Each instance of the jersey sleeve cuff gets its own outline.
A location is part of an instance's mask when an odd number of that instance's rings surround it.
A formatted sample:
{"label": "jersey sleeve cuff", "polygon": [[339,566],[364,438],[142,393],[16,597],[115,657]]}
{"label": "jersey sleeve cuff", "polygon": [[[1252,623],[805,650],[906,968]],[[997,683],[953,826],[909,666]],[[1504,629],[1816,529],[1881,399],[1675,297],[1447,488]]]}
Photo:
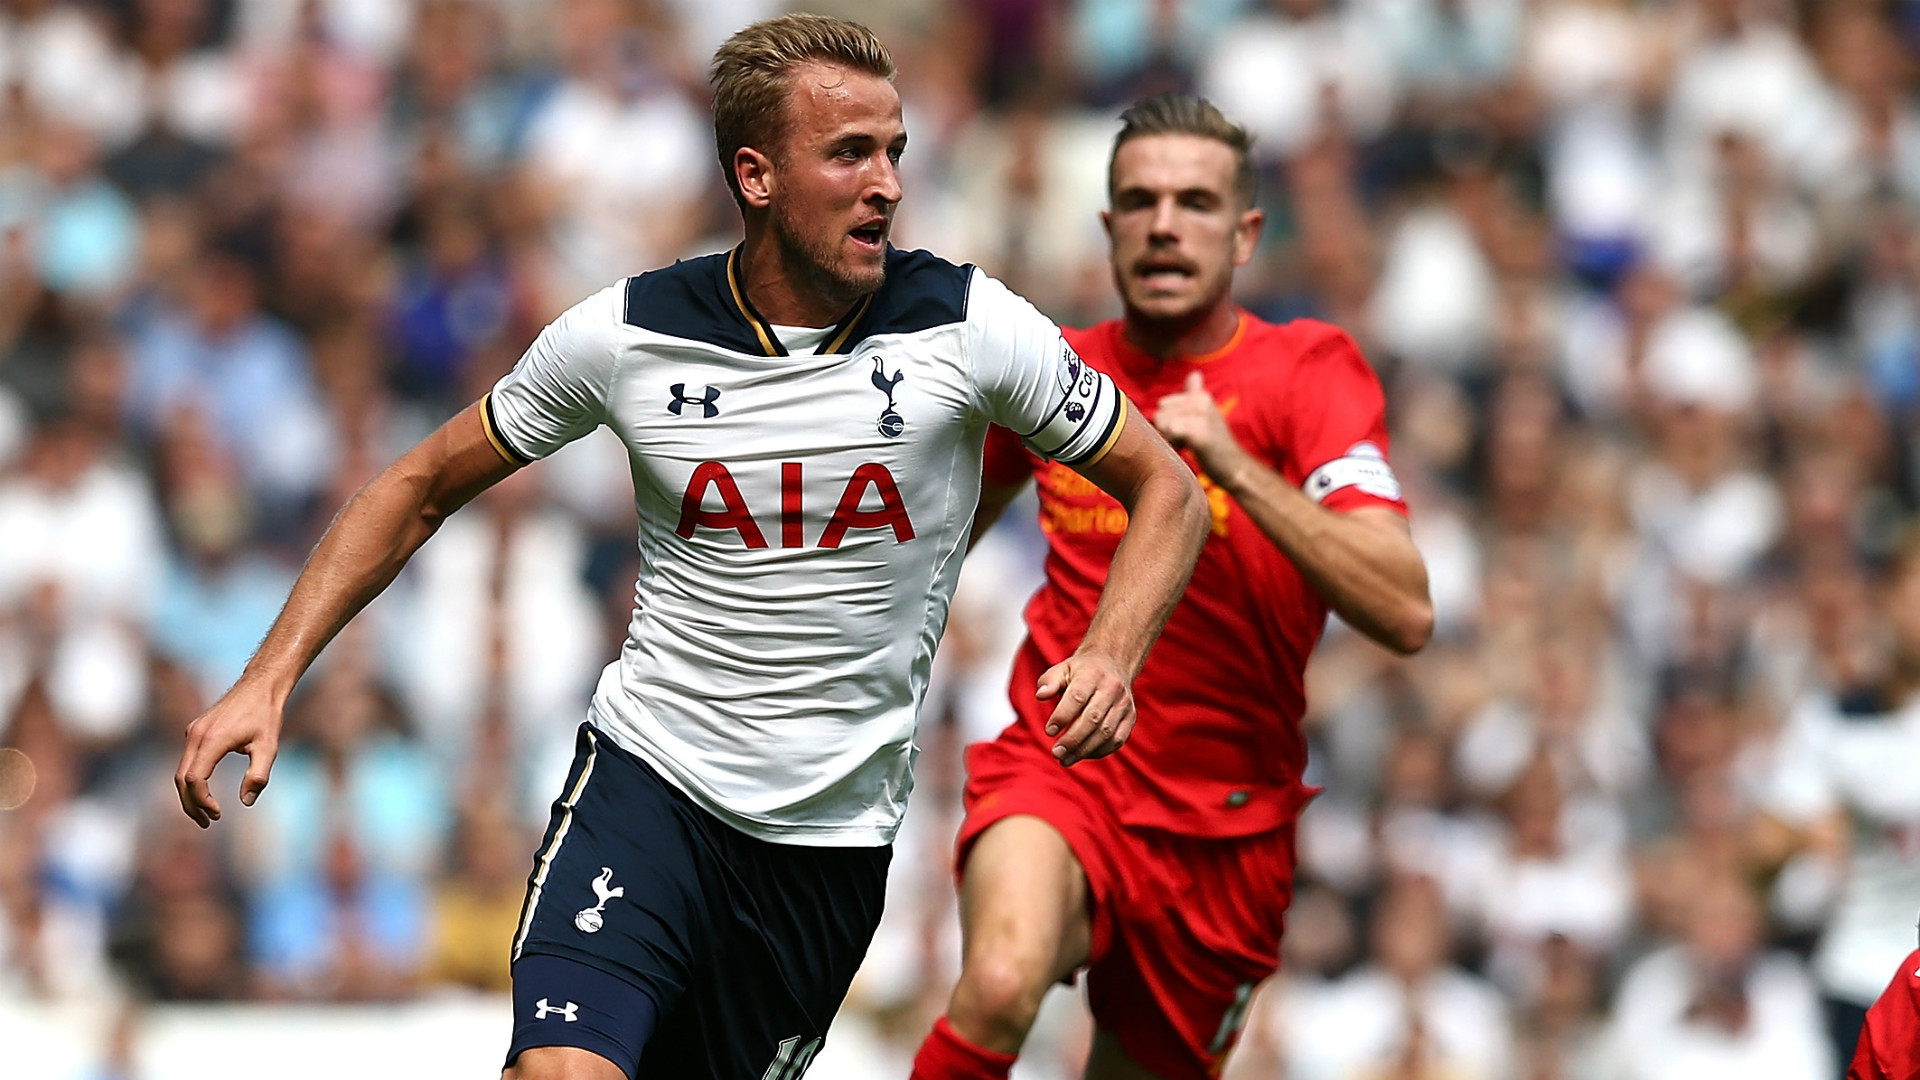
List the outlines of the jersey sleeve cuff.
{"label": "jersey sleeve cuff", "polygon": [[[1027,446],[1044,458],[1072,466],[1083,465],[1101,456],[1117,436],[1119,419],[1125,414],[1125,399],[1110,377],[1090,368],[1068,369],[1073,377],[1062,376],[1064,392],[1042,425],[1022,437]],[[1072,363],[1078,368],[1079,362],[1076,357]]]}
{"label": "jersey sleeve cuff", "polygon": [[1077,469],[1089,467],[1104,459],[1117,443],[1126,425],[1130,404],[1125,395],[1120,393],[1116,385],[1115,390],[1117,407],[1106,432],[1096,444],[1092,452],[1080,459],[1063,462]]}
{"label": "jersey sleeve cuff", "polygon": [[521,453],[509,442],[499,428],[496,417],[494,393],[490,391],[482,397],[481,418],[484,432],[488,440],[499,454],[508,462],[517,466],[526,466],[535,460],[532,456]]}

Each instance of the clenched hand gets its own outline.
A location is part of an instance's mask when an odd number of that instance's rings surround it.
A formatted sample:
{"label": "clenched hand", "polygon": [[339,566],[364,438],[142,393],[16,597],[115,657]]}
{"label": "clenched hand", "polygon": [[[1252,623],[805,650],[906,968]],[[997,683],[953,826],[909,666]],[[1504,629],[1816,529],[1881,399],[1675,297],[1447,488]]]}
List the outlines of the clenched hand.
{"label": "clenched hand", "polygon": [[1201,374],[1196,371],[1189,374],[1182,391],[1160,398],[1153,422],[1160,434],[1175,448],[1192,450],[1203,470],[1216,479],[1222,479],[1235,468],[1237,458],[1245,453],[1228,428],[1224,415],[1206,388]]}

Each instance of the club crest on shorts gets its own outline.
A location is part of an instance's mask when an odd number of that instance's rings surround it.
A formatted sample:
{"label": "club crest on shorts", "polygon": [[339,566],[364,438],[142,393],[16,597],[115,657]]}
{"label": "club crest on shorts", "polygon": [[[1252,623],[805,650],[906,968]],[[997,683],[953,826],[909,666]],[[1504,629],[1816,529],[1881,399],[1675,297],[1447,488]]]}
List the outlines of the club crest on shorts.
{"label": "club crest on shorts", "polygon": [[904,418],[897,412],[894,400],[894,389],[904,377],[904,371],[898,371],[889,377],[884,370],[884,359],[876,355],[872,385],[887,395],[887,404],[879,418],[876,429],[887,438],[898,438],[904,430]]}
{"label": "club crest on shorts", "polygon": [[601,873],[590,883],[599,903],[592,907],[583,909],[576,914],[574,924],[583,933],[590,934],[598,932],[604,925],[603,912],[609,900],[624,896],[624,886],[611,886],[613,871],[608,867],[603,867]]}

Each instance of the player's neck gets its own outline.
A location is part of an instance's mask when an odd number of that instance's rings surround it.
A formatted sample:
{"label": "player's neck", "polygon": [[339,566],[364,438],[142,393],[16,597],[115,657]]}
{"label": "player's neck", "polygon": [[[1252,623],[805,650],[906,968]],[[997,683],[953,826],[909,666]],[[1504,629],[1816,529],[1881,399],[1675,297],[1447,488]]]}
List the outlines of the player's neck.
{"label": "player's neck", "polygon": [[1122,332],[1127,343],[1153,359],[1163,362],[1178,359],[1206,355],[1226,345],[1239,327],[1240,313],[1230,299],[1225,299],[1193,318],[1175,320],[1152,318],[1130,309],[1124,315]]}
{"label": "player's neck", "polygon": [[828,295],[826,291],[812,286],[808,267],[791,265],[795,261],[786,257],[781,245],[765,232],[749,229],[741,250],[738,269],[740,283],[752,308],[769,323],[780,326],[819,328],[835,326],[846,316],[858,299]]}

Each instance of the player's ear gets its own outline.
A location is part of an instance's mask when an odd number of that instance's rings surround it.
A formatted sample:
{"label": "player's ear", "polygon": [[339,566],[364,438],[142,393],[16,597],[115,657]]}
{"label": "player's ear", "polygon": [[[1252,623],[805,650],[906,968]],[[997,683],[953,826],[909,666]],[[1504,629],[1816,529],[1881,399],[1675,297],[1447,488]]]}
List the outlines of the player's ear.
{"label": "player's ear", "polygon": [[775,182],[773,161],[769,156],[751,147],[742,147],[737,149],[732,163],[743,200],[750,208],[765,209],[770,205]]}
{"label": "player's ear", "polygon": [[1246,266],[1252,259],[1264,227],[1264,212],[1256,208],[1251,208],[1242,212],[1236,224],[1233,245],[1233,262],[1236,267]]}
{"label": "player's ear", "polygon": [[1099,211],[1099,216],[1104,232],[1111,243],[1113,238],[1112,217],[1110,209],[1103,209]]}

